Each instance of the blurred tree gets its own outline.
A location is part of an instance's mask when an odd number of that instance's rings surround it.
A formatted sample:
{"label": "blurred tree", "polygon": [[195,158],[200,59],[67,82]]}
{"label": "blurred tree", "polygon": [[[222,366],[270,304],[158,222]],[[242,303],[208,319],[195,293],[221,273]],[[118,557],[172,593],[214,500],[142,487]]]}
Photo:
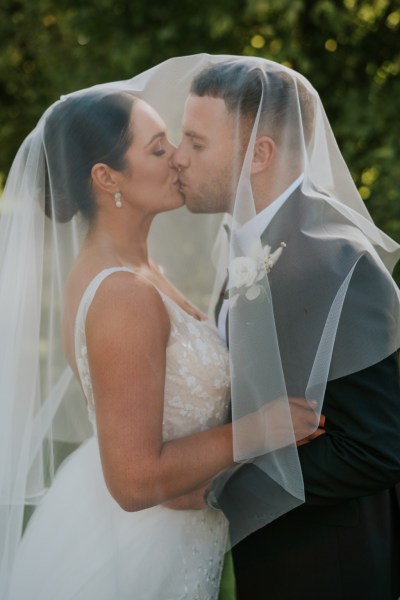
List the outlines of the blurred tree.
{"label": "blurred tree", "polygon": [[[244,53],[266,57],[287,64],[305,75],[319,92],[340,147],[362,197],[377,224],[396,240],[400,242],[400,170],[398,165],[400,154],[400,122],[398,108],[400,89],[400,2],[387,0],[344,0],[340,2],[327,0],[308,1],[304,0],[248,0],[246,15],[249,25],[249,42],[243,49]],[[400,268],[395,275],[400,282]]]}
{"label": "blurred tree", "polygon": [[194,0],[152,0],[95,0],[0,0],[0,176],[4,179],[18,146],[48,105],[62,94],[97,83],[127,78],[172,56],[201,52],[258,55],[292,66],[305,75],[319,92],[341,149],[367,207],[380,227],[400,242],[400,170],[397,165],[400,154],[400,132],[397,101],[400,95],[400,0],[232,0],[203,0],[201,5]]}

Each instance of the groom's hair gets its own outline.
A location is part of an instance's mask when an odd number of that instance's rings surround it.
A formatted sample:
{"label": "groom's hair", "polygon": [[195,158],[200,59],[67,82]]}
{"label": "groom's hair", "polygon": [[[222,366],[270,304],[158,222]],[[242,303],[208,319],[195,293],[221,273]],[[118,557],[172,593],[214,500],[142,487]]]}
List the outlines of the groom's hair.
{"label": "groom's hair", "polygon": [[223,99],[228,112],[232,114],[239,114],[244,123],[252,128],[260,109],[260,116],[258,130],[260,134],[266,133],[278,141],[283,130],[288,127],[298,135],[300,127],[304,132],[302,137],[307,145],[310,140],[313,128],[314,112],[314,101],[312,87],[308,88],[297,76],[284,70],[273,66],[256,65],[253,60],[248,60],[244,58],[236,61],[225,61],[208,66],[195,76],[191,84],[190,93],[197,96],[207,96]]}

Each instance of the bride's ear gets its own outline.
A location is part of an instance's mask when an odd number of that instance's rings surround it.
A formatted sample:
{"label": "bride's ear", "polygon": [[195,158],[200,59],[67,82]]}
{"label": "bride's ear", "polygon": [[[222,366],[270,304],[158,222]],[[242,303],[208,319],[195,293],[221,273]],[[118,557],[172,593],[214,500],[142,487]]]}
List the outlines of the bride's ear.
{"label": "bride's ear", "polygon": [[276,151],[276,145],[274,141],[270,137],[266,136],[261,136],[256,139],[254,146],[252,163],[251,168],[251,174],[253,175],[261,172],[265,170],[270,164],[275,155]]}
{"label": "bride's ear", "polygon": [[101,163],[97,163],[92,167],[91,174],[92,180],[95,187],[99,190],[111,193],[114,193],[117,187],[118,187],[116,179],[115,172],[108,165]]}

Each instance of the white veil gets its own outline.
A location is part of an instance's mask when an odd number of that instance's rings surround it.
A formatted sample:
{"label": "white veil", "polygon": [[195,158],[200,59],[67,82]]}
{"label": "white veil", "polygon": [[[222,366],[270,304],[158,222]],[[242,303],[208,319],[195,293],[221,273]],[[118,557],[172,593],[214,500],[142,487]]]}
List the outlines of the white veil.
{"label": "white veil", "polygon": [[[67,454],[92,434],[82,390],[73,376],[62,349],[60,321],[65,280],[87,230],[87,222],[77,210],[65,215],[52,180],[49,166],[53,153],[63,151],[53,144],[55,139],[46,127],[49,115],[70,97],[62,96],[44,114],[33,131],[22,144],[10,170],[1,202],[0,239],[1,260],[0,277],[0,378],[2,382],[0,400],[0,597],[6,597],[6,588],[18,546],[27,521],[50,487],[58,467]],[[173,218],[160,216],[156,221],[150,242],[154,259],[163,267],[169,277],[199,304],[206,308],[212,281],[211,250],[218,221],[205,216],[199,220],[182,208]],[[167,70],[155,68],[130,80],[97,86],[71,94],[95,94],[100,98],[124,90],[147,99],[164,117],[172,140],[179,141],[180,116],[191,78],[187,75],[190,59],[179,59],[187,79],[180,83],[182,91],[173,102],[174,77],[179,77],[179,72],[174,73],[174,60]],[[58,177],[67,186],[71,186],[71,174],[66,167]],[[47,216],[57,205],[62,209],[56,220]],[[66,127],[60,116],[59,128]],[[164,100],[165,94],[172,99],[167,104]],[[193,267],[192,260],[196,261],[196,272]]]}
{"label": "white veil", "polygon": [[[235,458],[238,463],[253,461],[268,478],[267,493],[277,501],[237,526],[237,540],[303,501],[302,476],[295,443],[296,435],[290,417],[288,395],[303,396],[318,403],[313,407],[319,415],[326,381],[371,365],[399,348],[399,293],[389,274],[400,255],[399,246],[375,227],[359,196],[335,141],[317,94],[303,77],[288,69],[266,60],[201,54],[169,60],[131,79],[91,88],[101,96],[126,89],[148,101],[164,118],[172,141],[179,142],[182,113],[194,76],[211,63],[249,64],[261,83],[261,89],[231,210],[234,230],[229,240],[221,227],[214,252],[217,270],[214,298],[218,295],[229,265],[237,258],[250,258],[261,277],[245,288],[239,284],[230,293],[238,296],[229,317]],[[8,178],[2,201],[0,228],[0,381],[0,598],[5,597],[7,581],[29,507],[40,502],[52,481],[60,460],[70,449],[88,437],[91,431],[82,394],[63,355],[59,322],[64,282],[87,227],[78,213],[66,222],[55,222],[44,215],[49,186],[46,171],[46,143],[44,136],[46,118],[68,95],[51,106],[19,149]],[[295,144],[304,175],[301,185],[302,201],[311,203],[315,209],[303,220],[300,239],[259,239],[259,247],[249,255],[237,242],[235,231],[256,214],[248,169],[259,126],[271,126],[263,102],[275,84],[269,84],[269,72],[282,74],[291,91],[291,103],[281,122],[281,175],[284,182],[287,161]],[[182,211],[157,218],[152,236],[153,253],[173,281],[196,302],[204,303],[211,280],[210,258],[212,242],[220,217],[192,216]],[[292,315],[287,343],[281,338],[279,319],[284,319],[273,295],[273,277],[289,282],[298,272],[294,263],[285,261],[295,243],[315,242],[307,247],[307,256],[321,256],[321,241],[343,238],[349,238],[349,255],[334,263],[340,265],[335,282],[327,271],[317,290],[308,288],[306,279],[302,288],[304,296],[286,294],[285,301],[291,304],[286,313]],[[274,252],[282,242],[286,244],[270,272],[259,270],[261,246],[269,244]],[[358,319],[355,308],[360,295],[367,293],[368,322]],[[301,96],[305,94],[312,108],[310,133],[305,126]],[[316,318],[298,319],[300,312],[318,306],[322,307]],[[258,412],[261,416],[250,436],[245,417]],[[239,88],[246,89],[246,69],[235,75]],[[218,484],[223,488],[232,473],[227,473]],[[254,282],[258,287],[245,297]],[[332,255],[328,244],[326,261]],[[167,257],[164,245],[172,249]]]}
{"label": "white veil", "polygon": [[[239,494],[224,491],[230,476],[241,477],[237,466],[219,478],[214,486],[217,497],[224,495],[223,510],[230,517],[232,544],[304,501],[303,481],[295,441],[313,432],[321,412],[327,382],[373,366],[400,347],[399,308],[399,291],[390,274],[400,256],[400,247],[375,226],[355,186],[337,145],[318,95],[306,79],[292,70],[263,59],[230,57],[210,60],[210,65],[194,79],[191,96],[223,98],[228,111],[236,150],[231,161],[234,187],[217,243],[218,269],[213,297],[216,303],[225,280],[228,300],[227,327],[231,362],[232,410],[235,462],[254,464],[253,476],[246,482],[244,472]],[[291,421],[291,397],[305,397],[315,413],[315,420]],[[256,420],[245,416],[258,415]]]}

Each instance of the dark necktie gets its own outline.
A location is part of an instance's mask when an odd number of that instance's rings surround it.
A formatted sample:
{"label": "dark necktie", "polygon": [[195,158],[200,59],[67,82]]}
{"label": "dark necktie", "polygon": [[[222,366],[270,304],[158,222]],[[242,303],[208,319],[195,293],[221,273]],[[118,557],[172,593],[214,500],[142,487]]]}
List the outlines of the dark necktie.
{"label": "dark necktie", "polygon": [[[219,295],[218,300],[215,306],[214,311],[215,324],[218,325],[218,317],[223,303],[224,297],[228,282],[228,271],[227,273]],[[227,224],[223,224],[223,227],[227,235],[228,242],[230,242],[231,233],[231,229],[230,228]]]}
{"label": "dark necktie", "polygon": [[228,282],[228,273],[225,278],[224,282],[219,295],[218,300],[215,306],[214,312],[214,316],[216,325],[218,325],[218,318],[224,299],[224,297]]}

